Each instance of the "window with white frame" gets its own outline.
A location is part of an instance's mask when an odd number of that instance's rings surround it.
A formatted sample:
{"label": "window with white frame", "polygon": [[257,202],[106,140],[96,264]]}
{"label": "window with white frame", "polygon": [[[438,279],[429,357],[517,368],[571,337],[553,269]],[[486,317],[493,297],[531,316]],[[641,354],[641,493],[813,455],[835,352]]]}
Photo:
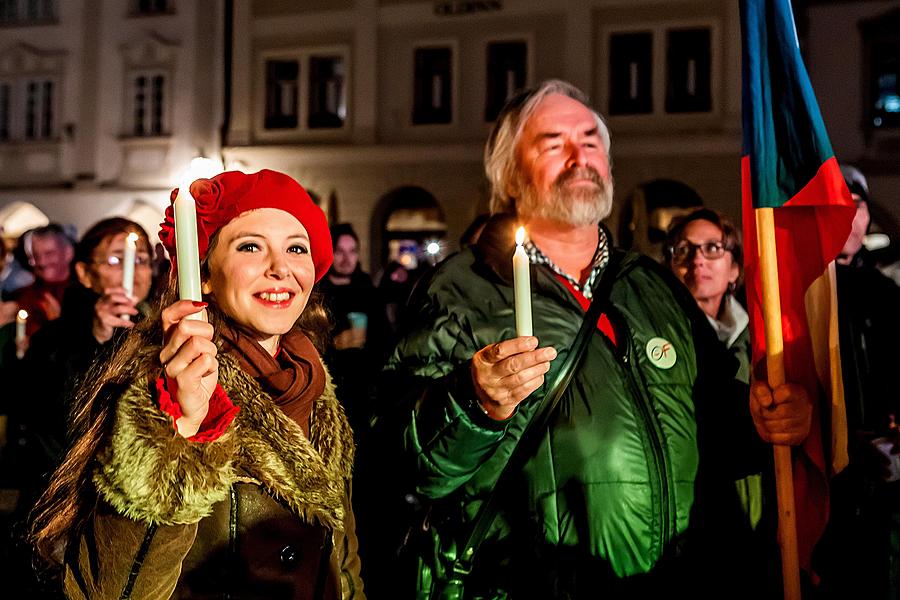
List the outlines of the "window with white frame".
{"label": "window with white frame", "polygon": [[267,53],[262,59],[263,86],[263,107],[262,124],[265,132],[305,132],[343,129],[347,123],[348,113],[347,101],[348,95],[349,51],[344,47],[328,48],[307,48]]}
{"label": "window with white frame", "polygon": [[608,111],[611,116],[624,115],[698,114],[710,113],[715,110],[714,82],[717,65],[715,49],[717,29],[713,23],[691,24],[682,25],[670,24],[651,24],[610,32],[606,41],[608,61],[607,68],[607,91]]}
{"label": "window with white frame", "polygon": [[168,78],[166,73],[161,70],[146,70],[133,73],[131,80],[131,114],[132,124],[131,135],[138,137],[158,136],[167,134],[167,104],[169,95],[167,86]]}
{"label": "window with white frame", "polygon": [[15,25],[28,25],[56,20],[56,0],[0,0],[0,24]]}

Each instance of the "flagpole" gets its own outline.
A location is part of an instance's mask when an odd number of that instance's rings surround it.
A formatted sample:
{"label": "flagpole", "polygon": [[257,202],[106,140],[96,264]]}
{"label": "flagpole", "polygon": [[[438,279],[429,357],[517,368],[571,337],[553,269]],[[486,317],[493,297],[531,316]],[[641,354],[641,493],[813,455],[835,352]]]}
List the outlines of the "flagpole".
{"label": "flagpole", "polygon": [[[766,357],[768,384],[773,389],[785,383],[784,353],[776,245],[773,208],[759,208],[754,210],[756,218],[760,273],[763,301],[763,314],[765,323]],[[774,455],[777,496],[779,537],[781,548],[784,600],[801,600],[796,518],[792,468],[791,446],[775,444]]]}

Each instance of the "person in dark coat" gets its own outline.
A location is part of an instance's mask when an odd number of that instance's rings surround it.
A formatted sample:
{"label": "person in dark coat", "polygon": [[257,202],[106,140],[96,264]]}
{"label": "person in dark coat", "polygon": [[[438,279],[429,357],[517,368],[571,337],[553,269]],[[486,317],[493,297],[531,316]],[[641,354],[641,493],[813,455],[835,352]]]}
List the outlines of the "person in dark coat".
{"label": "person in dark coat", "polygon": [[359,432],[365,426],[372,411],[371,403],[375,393],[374,381],[384,362],[391,337],[383,302],[369,275],[362,270],[359,261],[359,238],[349,223],[340,223],[331,228],[334,262],[330,270],[318,285],[318,290],[332,322],[333,347],[326,354],[325,359],[331,370],[341,400],[355,431]]}
{"label": "person in dark coat", "polygon": [[830,517],[825,533],[814,554],[814,567],[822,581],[814,598],[827,600],[852,597],[880,599],[900,597],[900,490],[899,473],[891,472],[889,454],[900,454],[900,438],[896,425],[900,412],[900,400],[896,388],[894,349],[900,336],[900,288],[870,263],[863,242],[870,224],[868,184],[864,175],[855,167],[844,165],[841,169],[857,208],[850,235],[836,263],[841,360],[848,428],[849,465],[832,481]]}

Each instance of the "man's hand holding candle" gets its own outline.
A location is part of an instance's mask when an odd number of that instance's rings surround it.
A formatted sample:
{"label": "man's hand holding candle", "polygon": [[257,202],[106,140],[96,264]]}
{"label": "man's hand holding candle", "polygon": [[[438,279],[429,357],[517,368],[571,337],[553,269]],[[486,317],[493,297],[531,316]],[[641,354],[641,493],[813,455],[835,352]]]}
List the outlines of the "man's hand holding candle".
{"label": "man's hand holding candle", "polygon": [[473,357],[471,363],[472,380],[479,403],[486,414],[493,419],[500,420],[509,418],[515,411],[517,406],[534,391],[544,383],[544,375],[549,371],[550,363],[558,355],[553,347],[538,348],[538,339],[532,336],[514,338],[490,345],[478,351]]}

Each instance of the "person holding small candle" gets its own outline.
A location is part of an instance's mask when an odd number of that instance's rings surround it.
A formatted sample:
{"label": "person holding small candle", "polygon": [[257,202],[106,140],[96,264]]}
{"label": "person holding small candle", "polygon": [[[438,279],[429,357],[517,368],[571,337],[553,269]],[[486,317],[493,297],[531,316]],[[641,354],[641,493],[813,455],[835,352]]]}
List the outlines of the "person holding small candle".
{"label": "person holding small candle", "polygon": [[[75,281],[65,290],[59,318],[47,323],[32,335],[23,358],[7,378],[12,397],[28,398],[27,402],[16,402],[11,413],[13,446],[22,475],[20,504],[27,513],[62,457],[66,444],[71,398],[77,383],[84,378],[95,362],[108,359],[116,344],[133,325],[133,321],[120,319],[121,313],[136,319],[149,310],[146,300],[151,286],[152,272],[149,261],[149,242],[147,234],[136,222],[116,217],[102,220],[89,228],[75,246],[73,268]],[[137,234],[139,251],[135,259],[134,297],[126,295],[122,287],[122,266],[124,239],[131,233]]]}
{"label": "person holding small candle", "polygon": [[[274,599],[363,598],[350,497],[350,475],[354,448],[352,434],[318,353],[328,326],[322,308],[310,299],[314,283],[324,275],[332,261],[331,242],[324,215],[296,181],[284,174],[265,170],[252,174],[230,172],[192,182],[189,191],[195,200],[202,301],[178,299],[177,274],[191,257],[181,252],[157,310],[134,328],[120,349],[80,390],[75,421],[76,440],[36,510],[33,540],[44,559],[61,564],[64,589],[69,598],[155,598],[262,597]],[[175,221],[170,207],[159,236],[175,258]]]}
{"label": "person holding small candle", "polygon": [[[744,524],[733,481],[755,471],[766,450],[761,440],[797,445],[809,433],[811,408],[807,393],[797,385],[785,385],[773,392],[764,382],[754,383],[752,407],[715,401],[724,393],[749,394],[734,377],[736,366],[721,348],[695,301],[670,273],[648,258],[614,249],[602,220],[610,214],[613,196],[609,131],[581,91],[554,79],[513,97],[501,113],[485,148],[485,170],[492,187],[492,215],[476,245],[445,261],[413,294],[410,331],[398,346],[387,367],[385,389],[406,390],[408,399],[382,420],[400,430],[397,464],[411,467],[404,493],[431,507],[421,541],[409,545],[418,560],[418,593],[464,588],[466,598],[600,598],[693,597],[702,593],[752,598],[752,575],[743,571],[734,527]],[[528,235],[523,248],[529,260],[533,335],[517,336],[513,283],[514,233],[521,225]],[[522,433],[551,389],[560,399],[531,436]],[[557,378],[573,352],[581,352],[568,384],[557,388]],[[485,534],[473,556],[465,544],[477,522]],[[599,318],[587,323],[584,316],[591,302],[599,302]],[[487,506],[492,516],[487,526],[477,516]],[[515,470],[501,474],[513,455]],[[587,340],[579,350],[572,349],[576,338]]]}

